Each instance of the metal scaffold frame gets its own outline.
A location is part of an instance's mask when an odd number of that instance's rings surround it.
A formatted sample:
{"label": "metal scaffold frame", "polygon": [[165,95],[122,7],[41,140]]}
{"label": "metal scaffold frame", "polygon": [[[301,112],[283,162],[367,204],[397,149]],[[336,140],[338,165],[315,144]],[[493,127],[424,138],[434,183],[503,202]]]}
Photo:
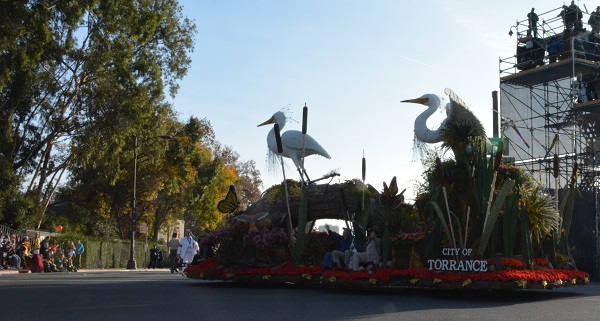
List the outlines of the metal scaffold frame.
{"label": "metal scaffold frame", "polygon": [[[570,182],[574,168],[578,167],[576,186],[582,196],[576,199],[576,208],[571,233],[578,238],[569,244],[574,248],[575,260],[596,279],[600,278],[600,189],[600,64],[600,35],[589,25],[582,23],[591,17],[587,12],[582,12],[580,22],[564,19],[565,6],[539,14],[538,37],[528,30],[528,20],[518,21],[510,29],[509,36],[516,32],[517,38],[516,54],[511,57],[500,59],[500,108],[502,135],[508,146],[505,156],[517,166],[530,172],[549,194],[557,195],[558,202],[563,192]],[[588,85],[586,94],[582,94],[579,86],[582,82]]]}

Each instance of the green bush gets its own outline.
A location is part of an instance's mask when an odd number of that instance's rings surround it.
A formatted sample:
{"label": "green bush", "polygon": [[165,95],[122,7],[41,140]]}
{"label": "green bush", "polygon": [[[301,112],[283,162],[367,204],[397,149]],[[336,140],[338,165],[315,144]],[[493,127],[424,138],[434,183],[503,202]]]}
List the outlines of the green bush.
{"label": "green bush", "polygon": [[[128,240],[81,237],[81,240],[84,245],[85,250],[82,256],[82,269],[98,269],[121,268],[126,268],[130,253],[130,244]],[[134,255],[138,269],[145,267],[149,258],[149,254],[144,251],[144,241],[136,239]],[[79,237],[71,235],[61,235],[53,238],[55,242],[62,244],[67,240],[74,241]]]}

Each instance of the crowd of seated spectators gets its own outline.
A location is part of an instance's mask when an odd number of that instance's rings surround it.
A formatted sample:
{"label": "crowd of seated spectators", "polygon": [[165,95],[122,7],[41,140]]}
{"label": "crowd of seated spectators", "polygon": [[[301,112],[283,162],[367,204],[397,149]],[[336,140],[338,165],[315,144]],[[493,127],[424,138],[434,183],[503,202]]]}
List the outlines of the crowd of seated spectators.
{"label": "crowd of seated spectators", "polygon": [[75,243],[68,241],[61,244],[57,242],[48,235],[42,240],[39,233],[32,239],[27,236],[19,236],[15,234],[8,235],[0,233],[0,270],[16,270],[36,272],[61,272],[66,271],[75,273],[78,269],[74,266],[75,250]]}

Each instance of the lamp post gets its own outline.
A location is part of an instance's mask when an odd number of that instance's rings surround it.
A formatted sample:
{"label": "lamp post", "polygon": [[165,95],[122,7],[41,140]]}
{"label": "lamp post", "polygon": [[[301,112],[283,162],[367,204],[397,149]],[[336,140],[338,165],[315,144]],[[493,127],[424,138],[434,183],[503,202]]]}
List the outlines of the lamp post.
{"label": "lamp post", "polygon": [[[137,149],[140,145],[148,140],[138,144],[137,136],[134,136],[134,166],[133,185],[132,206],[132,210],[130,218],[130,224],[131,222],[130,231],[130,255],[129,259],[127,263],[127,269],[136,270],[136,262],[134,256],[135,242],[135,238],[136,222],[138,217],[138,213],[136,205],[136,198],[137,176]],[[173,139],[173,137],[169,135],[160,135],[152,138],[159,138],[167,140]]]}

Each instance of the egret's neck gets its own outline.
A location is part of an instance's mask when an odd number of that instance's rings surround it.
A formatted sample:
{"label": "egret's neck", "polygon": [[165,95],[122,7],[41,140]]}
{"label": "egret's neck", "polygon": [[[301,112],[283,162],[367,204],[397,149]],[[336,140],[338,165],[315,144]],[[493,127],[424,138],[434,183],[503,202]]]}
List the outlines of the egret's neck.
{"label": "egret's neck", "polygon": [[424,122],[426,125],[427,120],[431,115],[435,113],[438,108],[437,106],[428,106],[428,109],[421,113],[415,120],[415,125],[416,127],[417,123],[423,124]]}
{"label": "egret's neck", "polygon": [[439,142],[443,140],[440,129],[434,130],[433,131],[428,128],[427,123],[428,118],[437,110],[437,106],[428,106],[428,109],[423,112],[415,119],[414,126],[415,134],[418,139],[426,143],[435,143]]}
{"label": "egret's neck", "polygon": [[[270,150],[277,151],[277,147],[276,138],[274,127],[273,127],[268,134],[267,139],[267,144]],[[281,135],[281,132],[280,133]]]}

